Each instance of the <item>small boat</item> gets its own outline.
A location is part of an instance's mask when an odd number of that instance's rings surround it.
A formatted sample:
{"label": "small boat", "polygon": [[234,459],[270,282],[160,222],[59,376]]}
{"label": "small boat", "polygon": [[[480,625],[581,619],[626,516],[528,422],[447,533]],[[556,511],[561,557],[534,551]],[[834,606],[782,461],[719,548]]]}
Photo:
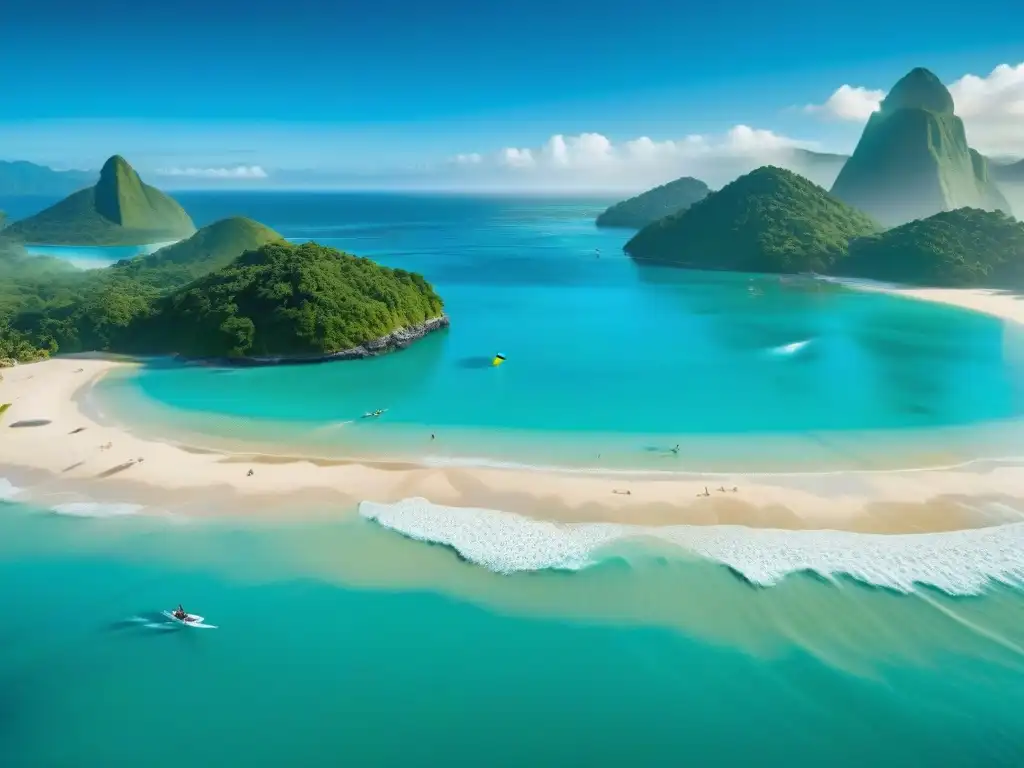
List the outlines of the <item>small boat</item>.
{"label": "small boat", "polygon": [[494,357],[492,361],[492,367],[496,367],[501,365],[506,359],[505,355],[501,353],[497,353]]}
{"label": "small boat", "polygon": [[186,614],[185,618],[180,618],[170,611],[165,610],[161,613],[171,620],[182,625],[194,628],[217,628],[215,625],[204,624],[204,617],[198,615]]}
{"label": "small boat", "polygon": [[380,409],[375,411],[366,413],[363,414],[362,418],[375,418],[380,416],[388,410],[386,409]]}

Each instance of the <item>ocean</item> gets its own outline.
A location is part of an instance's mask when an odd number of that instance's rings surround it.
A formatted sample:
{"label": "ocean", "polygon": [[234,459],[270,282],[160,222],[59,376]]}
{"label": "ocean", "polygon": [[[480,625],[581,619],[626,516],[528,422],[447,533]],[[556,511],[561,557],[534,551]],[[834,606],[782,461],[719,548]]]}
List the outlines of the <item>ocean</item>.
{"label": "ocean", "polygon": [[[993,585],[983,596],[955,597],[925,587],[906,595],[839,577],[794,574],[769,589],[754,588],[720,564],[641,549],[623,549],[592,568],[499,576],[456,557],[450,550],[412,542],[360,518],[329,522],[173,521],[140,517],[77,518],[5,503],[0,506],[0,593],[7,618],[2,624],[0,730],[5,766],[222,765],[519,766],[700,764],[727,765],[1018,766],[1024,758],[1024,598],[1017,589]],[[180,603],[219,628],[204,631],[171,625],[159,613]]]}
{"label": "ocean", "polygon": [[[416,501],[345,509],[288,510],[291,521],[229,509],[219,519],[137,515],[133,506],[18,504],[19,490],[0,479],[0,642],[0,738],[5,766],[206,765],[740,765],[1019,766],[1024,754],[1024,522],[962,533],[898,536],[681,527],[659,531],[593,525],[562,529],[489,510],[449,511]],[[293,239],[313,239],[425,274],[446,299],[453,327],[393,356],[358,363],[223,372],[156,364],[97,385],[87,406],[145,432],[216,444],[258,445],[332,456],[394,457],[439,464],[556,465],[579,471],[679,472],[697,469],[824,470],[931,464],[1019,453],[1020,331],[997,320],[931,304],[753,276],[699,274],[633,265],[619,250],[628,233],[596,230],[588,222],[608,201],[399,195],[179,194],[198,226],[233,213],[253,216]],[[160,615],[180,603],[218,629],[179,628]],[[390,410],[372,425],[357,417],[378,406]],[[509,358],[498,370],[482,363],[497,351]]]}

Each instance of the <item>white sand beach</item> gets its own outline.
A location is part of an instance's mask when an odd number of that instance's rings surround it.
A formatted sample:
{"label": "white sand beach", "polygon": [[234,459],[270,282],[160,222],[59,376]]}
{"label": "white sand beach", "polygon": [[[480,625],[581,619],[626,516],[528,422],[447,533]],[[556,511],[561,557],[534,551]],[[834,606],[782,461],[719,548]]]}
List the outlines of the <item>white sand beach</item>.
{"label": "white sand beach", "polygon": [[817,279],[842,285],[859,290],[877,291],[901,296],[906,298],[927,301],[954,306],[997,317],[1024,325],[1024,295],[1010,291],[991,289],[917,288],[908,287],[868,280],[845,278],[820,277]]}
{"label": "white sand beach", "polygon": [[[190,509],[218,515],[242,507],[250,511],[263,499],[279,510],[304,508],[309,502],[351,513],[360,500],[387,503],[418,496],[437,504],[489,508],[560,521],[606,521],[650,525],[675,524],[733,524],[787,529],[818,528],[887,533],[951,530],[1024,520],[1024,467],[1005,463],[927,470],[808,474],[661,477],[563,473],[520,469],[419,467],[406,464],[313,461],[209,451],[138,437],[119,427],[98,424],[79,406],[80,394],[108,372],[133,363],[109,360],[62,358],[3,370],[0,403],[12,404],[0,418],[0,475],[25,488],[32,498],[58,499],[73,494],[110,502],[138,503],[166,510],[187,498]],[[1024,304],[1012,296],[981,290],[906,289],[849,282],[861,289],[894,291],[911,298],[951,304],[1024,323]],[[235,494],[247,497],[244,506],[229,503]],[[48,420],[38,426],[11,426],[34,420]]]}

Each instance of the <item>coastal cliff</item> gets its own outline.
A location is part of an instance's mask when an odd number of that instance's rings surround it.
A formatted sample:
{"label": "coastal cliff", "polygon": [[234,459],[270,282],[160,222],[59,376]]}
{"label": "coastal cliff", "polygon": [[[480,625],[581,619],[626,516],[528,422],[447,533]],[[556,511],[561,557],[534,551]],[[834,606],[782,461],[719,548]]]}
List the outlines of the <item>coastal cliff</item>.
{"label": "coastal cliff", "polygon": [[408,328],[401,328],[378,338],[363,343],[357,346],[335,352],[315,355],[193,358],[181,355],[174,355],[178,360],[199,365],[241,367],[254,367],[282,365],[314,364],[341,361],[364,359],[385,354],[403,349],[430,334],[450,327],[450,318],[443,314]]}

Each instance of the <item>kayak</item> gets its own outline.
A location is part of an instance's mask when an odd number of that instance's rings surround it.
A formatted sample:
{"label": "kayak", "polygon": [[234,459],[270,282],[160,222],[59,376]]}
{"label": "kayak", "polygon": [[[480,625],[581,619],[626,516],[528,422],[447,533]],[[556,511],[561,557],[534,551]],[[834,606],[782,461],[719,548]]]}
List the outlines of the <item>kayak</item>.
{"label": "kayak", "polygon": [[203,623],[205,618],[198,615],[189,614],[183,619],[178,618],[172,611],[162,611],[162,614],[173,621],[188,627],[201,628],[217,628],[216,626]]}

